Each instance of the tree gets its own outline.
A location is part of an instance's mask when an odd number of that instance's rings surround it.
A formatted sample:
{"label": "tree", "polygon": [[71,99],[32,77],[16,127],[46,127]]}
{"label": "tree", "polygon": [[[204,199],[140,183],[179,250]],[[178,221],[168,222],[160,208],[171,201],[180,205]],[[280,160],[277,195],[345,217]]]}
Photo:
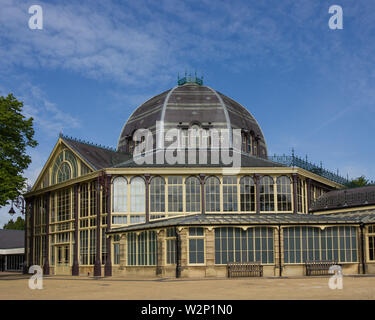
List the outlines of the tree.
{"label": "tree", "polygon": [[14,230],[25,230],[25,221],[22,217],[18,217],[15,222],[11,218],[8,222],[8,223],[3,226],[3,229]]}
{"label": "tree", "polygon": [[352,179],[347,185],[347,187],[351,188],[356,187],[358,187],[370,185],[369,179],[368,181],[365,177],[366,176],[361,176],[355,179]]}
{"label": "tree", "polygon": [[22,191],[25,187],[26,179],[23,175],[23,171],[28,167],[31,162],[31,157],[25,153],[27,147],[36,147],[38,143],[34,140],[33,117],[27,118],[22,114],[23,106],[23,102],[18,101],[11,93],[6,97],[0,96],[0,208],[8,203],[8,201],[16,198]]}

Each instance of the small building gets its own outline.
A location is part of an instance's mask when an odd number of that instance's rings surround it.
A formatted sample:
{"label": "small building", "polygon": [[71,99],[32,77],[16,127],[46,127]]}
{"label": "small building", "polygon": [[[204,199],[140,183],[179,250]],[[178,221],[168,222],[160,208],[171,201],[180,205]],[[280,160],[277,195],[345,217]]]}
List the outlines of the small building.
{"label": "small building", "polygon": [[25,254],[24,244],[25,236],[25,232],[21,230],[14,230],[0,229],[0,272],[11,271],[22,271],[23,269],[25,257],[24,252]]}

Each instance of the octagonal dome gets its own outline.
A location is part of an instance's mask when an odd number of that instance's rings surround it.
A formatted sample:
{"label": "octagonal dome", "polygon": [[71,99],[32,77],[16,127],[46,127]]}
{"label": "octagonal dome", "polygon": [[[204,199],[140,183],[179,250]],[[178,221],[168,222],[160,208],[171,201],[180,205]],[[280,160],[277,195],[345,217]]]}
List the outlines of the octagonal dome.
{"label": "octagonal dome", "polygon": [[209,87],[193,81],[184,83],[153,97],[138,107],[129,118],[122,130],[118,142],[117,150],[121,152],[130,152],[129,148],[132,142],[132,136],[137,129],[149,129],[153,134],[155,143],[156,132],[156,122],[160,121],[163,125],[164,132],[172,128],[180,128],[184,129],[189,128],[193,125],[197,125],[204,129],[212,128],[233,130],[234,129],[241,129],[244,141],[251,139],[252,147],[248,143],[249,149],[244,148],[244,151],[263,158],[267,158],[267,148],[264,136],[260,127],[255,119],[246,108],[237,102],[221,93]]}

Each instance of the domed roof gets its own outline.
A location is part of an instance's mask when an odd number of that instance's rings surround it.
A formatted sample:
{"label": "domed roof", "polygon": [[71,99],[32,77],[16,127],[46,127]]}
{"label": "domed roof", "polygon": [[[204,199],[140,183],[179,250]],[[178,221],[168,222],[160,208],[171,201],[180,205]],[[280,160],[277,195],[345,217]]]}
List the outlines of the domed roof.
{"label": "domed roof", "polygon": [[255,119],[246,108],[234,100],[215,90],[196,81],[185,81],[185,83],[179,85],[148,100],[136,109],[125,124],[120,135],[117,148],[121,152],[127,152],[129,143],[134,132],[138,129],[146,128],[152,131],[154,137],[156,130],[156,121],[160,121],[164,126],[164,132],[169,129],[174,128],[188,128],[195,124],[197,124],[204,129],[214,128],[215,129],[241,129],[244,134],[252,136],[257,143],[257,156],[267,159],[267,148],[264,136],[260,127]]}
{"label": "domed roof", "polygon": [[321,196],[313,203],[312,203],[310,211],[314,212],[319,211],[358,207],[371,205],[375,205],[375,186],[365,186],[363,187],[352,188],[346,189],[336,190],[325,193]]}

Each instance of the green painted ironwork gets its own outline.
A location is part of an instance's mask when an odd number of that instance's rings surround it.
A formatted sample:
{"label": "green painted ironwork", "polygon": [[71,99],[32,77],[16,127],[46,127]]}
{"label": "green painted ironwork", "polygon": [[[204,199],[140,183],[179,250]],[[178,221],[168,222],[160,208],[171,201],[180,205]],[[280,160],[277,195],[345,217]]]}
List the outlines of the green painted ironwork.
{"label": "green painted ironwork", "polygon": [[193,77],[190,72],[189,76],[185,71],[185,76],[181,78],[180,77],[178,73],[178,82],[177,80],[178,85],[182,85],[188,83],[194,83],[199,85],[203,85],[203,76],[199,77],[198,77],[196,73],[195,73]]}
{"label": "green painted ironwork", "polygon": [[349,181],[349,179],[343,177],[326,169],[324,169],[321,162],[319,166],[308,161],[307,160],[294,155],[294,150],[291,156],[282,155],[282,156],[275,155],[273,156],[269,156],[269,160],[280,163],[289,167],[298,167],[306,170],[323,177],[340,184],[347,184]]}

